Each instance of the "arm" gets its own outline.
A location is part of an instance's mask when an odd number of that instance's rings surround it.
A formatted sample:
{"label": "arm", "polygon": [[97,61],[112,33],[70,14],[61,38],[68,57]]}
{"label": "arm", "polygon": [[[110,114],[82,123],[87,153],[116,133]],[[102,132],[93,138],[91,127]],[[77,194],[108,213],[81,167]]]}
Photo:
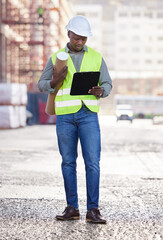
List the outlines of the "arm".
{"label": "arm", "polygon": [[93,87],[93,88],[89,90],[89,93],[92,94],[97,97],[103,97],[101,98],[107,97],[110,93],[112,89],[112,81],[109,74],[106,64],[104,60],[105,59],[102,59],[102,63],[100,69],[100,75],[99,84],[100,86]]}
{"label": "arm", "polygon": [[38,87],[40,91],[40,92],[44,92],[53,93],[54,92],[54,88],[51,87],[51,83],[53,74],[53,64],[51,58],[50,58],[47,63],[42,73],[38,83]]}
{"label": "arm", "polygon": [[67,67],[65,67],[59,72],[57,72],[55,66],[53,68],[53,64],[51,58],[50,58],[45,67],[45,68],[42,73],[38,83],[38,87],[41,92],[45,92],[54,93],[55,89],[55,88],[58,84],[64,80],[67,74]]}
{"label": "arm", "polygon": [[103,58],[102,61],[102,62],[100,70],[100,78],[99,83],[100,81],[100,86],[102,87],[104,91],[102,96],[100,97],[104,97],[103,98],[108,96],[110,93],[112,89],[112,80],[109,74],[108,69],[104,60]]}

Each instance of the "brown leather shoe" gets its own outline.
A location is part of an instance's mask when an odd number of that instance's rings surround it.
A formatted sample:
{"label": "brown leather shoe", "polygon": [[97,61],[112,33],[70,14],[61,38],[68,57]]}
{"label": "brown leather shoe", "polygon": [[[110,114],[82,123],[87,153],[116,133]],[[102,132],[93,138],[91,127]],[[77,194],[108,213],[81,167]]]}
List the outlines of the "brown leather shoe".
{"label": "brown leather shoe", "polygon": [[74,206],[70,206],[66,207],[62,215],[57,215],[56,218],[58,220],[64,220],[62,221],[67,220],[76,220],[80,218],[79,210],[76,210]]}
{"label": "brown leather shoe", "polygon": [[92,208],[91,210],[87,212],[86,219],[87,222],[93,223],[106,224],[106,220],[104,218],[103,220],[99,210],[95,208]]}

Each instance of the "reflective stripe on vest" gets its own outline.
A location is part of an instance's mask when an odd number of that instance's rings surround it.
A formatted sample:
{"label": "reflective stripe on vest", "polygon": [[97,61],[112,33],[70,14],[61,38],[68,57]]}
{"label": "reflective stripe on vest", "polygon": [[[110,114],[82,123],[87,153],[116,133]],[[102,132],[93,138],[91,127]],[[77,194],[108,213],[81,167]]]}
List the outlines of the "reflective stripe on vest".
{"label": "reflective stripe on vest", "polygon": [[[67,62],[68,68],[68,72],[66,78],[63,83],[63,84],[58,92],[56,97],[55,100],[55,111],[57,115],[67,114],[76,112],[81,108],[82,102],[92,111],[94,112],[98,112],[99,110],[99,101],[95,96],[91,95],[83,95],[71,96],[70,93],[73,75],[76,71],[73,63],[70,56],[69,55],[68,64]],[[101,54],[89,47],[87,47],[89,52],[85,52],[83,58],[81,65],[80,72],[91,71],[99,71],[101,66],[102,59]],[[56,54],[58,53],[56,53],[52,55],[52,60],[53,64],[55,64]],[[60,50],[61,51],[65,51],[65,47],[64,49]]]}
{"label": "reflective stripe on vest", "polygon": [[[55,107],[59,107],[74,106],[81,106],[81,100],[71,100],[67,101],[59,101],[55,103]],[[99,105],[99,100],[84,100],[83,103],[84,101],[85,105],[90,106],[92,105],[95,106]]]}

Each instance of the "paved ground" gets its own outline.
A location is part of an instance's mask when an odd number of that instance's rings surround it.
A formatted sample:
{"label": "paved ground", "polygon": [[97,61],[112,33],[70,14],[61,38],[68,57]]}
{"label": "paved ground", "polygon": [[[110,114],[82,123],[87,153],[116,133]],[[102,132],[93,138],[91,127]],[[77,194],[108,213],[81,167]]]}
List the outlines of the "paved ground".
{"label": "paved ground", "polygon": [[79,202],[81,215],[81,219],[77,221],[64,222],[56,221],[55,216],[63,211],[65,206],[65,196],[63,188],[63,182],[60,167],[61,160],[57,148],[57,144],[55,132],[55,125],[40,126],[32,126],[15,130],[0,130],[0,240],[24,240],[28,239],[33,240],[41,240],[45,239],[50,240],[56,239],[63,240],[71,239],[86,240],[103,240],[107,239],[112,240],[158,240],[163,239],[163,126],[155,125],[149,120],[134,120],[133,124],[126,122],[115,123],[114,118],[108,117],[100,117],[102,140],[101,177],[100,200],[100,206],[101,212],[107,220],[107,225],[93,225],[85,222],[86,207],[85,174],[83,161],[80,154],[78,160],[78,180]]}

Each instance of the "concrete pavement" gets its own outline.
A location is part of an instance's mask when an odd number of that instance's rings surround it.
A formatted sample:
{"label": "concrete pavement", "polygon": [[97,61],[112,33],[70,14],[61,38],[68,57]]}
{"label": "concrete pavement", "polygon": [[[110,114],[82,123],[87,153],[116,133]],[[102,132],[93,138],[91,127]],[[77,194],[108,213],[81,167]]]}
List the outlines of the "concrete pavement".
{"label": "concrete pavement", "polygon": [[163,130],[163,126],[153,126],[151,121],[142,120],[142,121],[137,120],[132,124],[125,122],[115,123],[114,118],[106,117],[100,117],[102,140],[101,173],[100,204],[100,209],[102,214],[107,220],[107,225],[93,225],[85,222],[86,206],[85,172],[80,147],[79,147],[78,170],[78,182],[79,202],[81,217],[79,221],[61,222],[55,220],[55,216],[63,211],[66,205],[60,166],[61,160],[58,150],[55,132],[55,125],[38,125],[15,130],[0,130],[0,137],[0,240],[8,239],[13,240],[39,239],[40,240],[46,239],[50,240],[55,239],[78,239],[117,240],[121,239],[126,240],[158,240],[163,239]]}

